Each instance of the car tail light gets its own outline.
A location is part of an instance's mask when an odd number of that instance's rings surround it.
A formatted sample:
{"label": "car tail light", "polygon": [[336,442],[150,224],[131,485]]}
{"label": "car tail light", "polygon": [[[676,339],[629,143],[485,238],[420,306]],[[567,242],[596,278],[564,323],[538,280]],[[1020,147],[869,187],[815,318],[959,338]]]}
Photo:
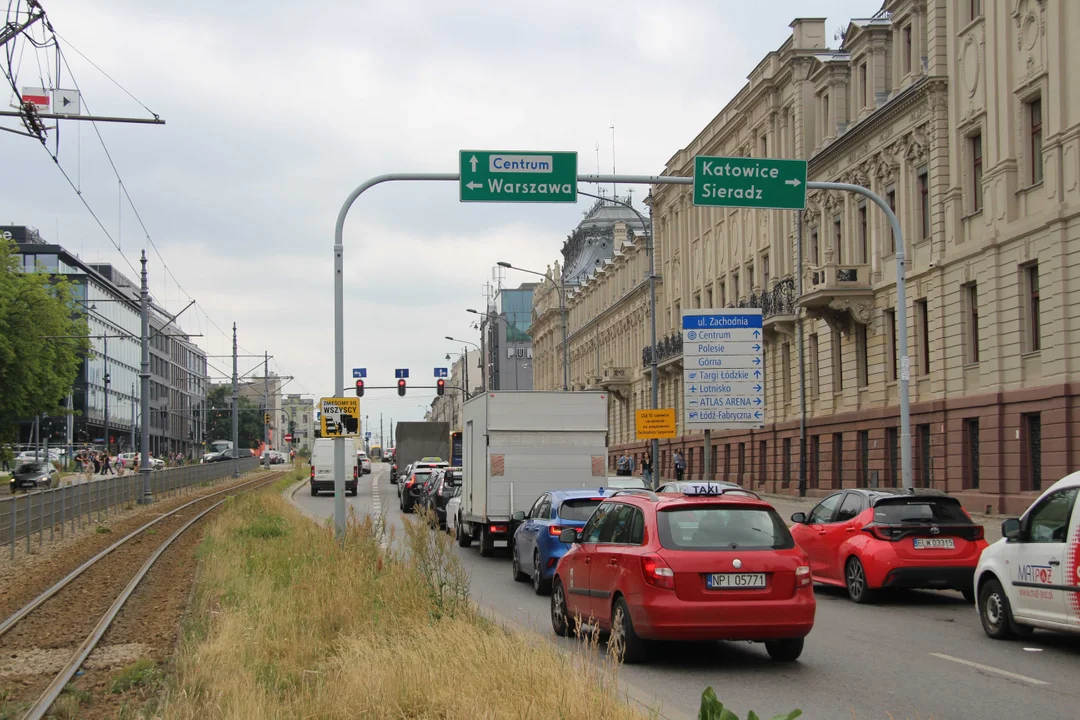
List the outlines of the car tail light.
{"label": "car tail light", "polygon": [[313,465],[312,465],[310,469],[310,479],[314,480],[315,476],[315,469]]}
{"label": "car tail light", "polygon": [[675,589],[674,574],[672,570],[661,557],[654,555],[641,556],[641,566],[643,575],[645,582],[655,587],[663,589]]}
{"label": "car tail light", "polygon": [[353,471],[354,469],[354,480],[357,479],[358,479],[358,467],[354,466]]}
{"label": "car tail light", "polygon": [[414,485],[415,481],[415,477],[411,477],[407,480],[405,484],[405,488],[410,488]]}
{"label": "car tail light", "polygon": [[798,587],[805,587],[811,585],[812,580],[811,575],[811,568],[807,565],[800,565],[795,569],[796,583]]}
{"label": "car tail light", "polygon": [[861,529],[868,533],[873,537],[880,540],[891,542],[895,539],[893,535],[894,529],[889,526],[869,524]]}
{"label": "car tail light", "polygon": [[489,530],[492,533],[503,533],[507,532],[507,526],[503,525],[496,525],[492,524],[494,525],[490,525]]}
{"label": "car tail light", "polygon": [[568,529],[570,528],[565,528],[557,525],[549,526],[549,534],[553,536],[558,537],[564,529]]}
{"label": "car tail light", "polygon": [[980,525],[974,526],[970,539],[973,541],[983,540],[985,536],[984,528]]}

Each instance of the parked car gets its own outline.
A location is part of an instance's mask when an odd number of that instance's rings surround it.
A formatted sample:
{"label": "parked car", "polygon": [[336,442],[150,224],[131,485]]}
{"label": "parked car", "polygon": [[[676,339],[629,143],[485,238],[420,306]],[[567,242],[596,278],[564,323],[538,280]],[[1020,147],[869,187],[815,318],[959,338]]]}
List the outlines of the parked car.
{"label": "parked car", "polygon": [[[217,462],[254,457],[254,451],[247,448],[231,448],[222,451],[206,462]],[[156,468],[158,461],[164,465],[163,461],[156,458],[150,458]]]}
{"label": "parked car", "polygon": [[609,476],[605,482],[607,488],[614,489],[650,489],[650,487],[643,478],[630,476]]}
{"label": "parked car", "polygon": [[56,487],[59,483],[59,472],[49,461],[39,461],[37,462],[29,462],[16,465],[10,481],[10,490],[13,494],[17,489],[43,489]]}
{"label": "parked car", "polygon": [[460,527],[459,517],[461,505],[461,484],[459,483],[455,488],[451,497],[446,504],[445,513],[445,526],[448,533],[456,536],[458,528]]}
{"label": "parked car", "polygon": [[975,577],[977,606],[984,631],[990,638],[1003,639],[1029,634],[1035,628],[1080,634],[1080,504],[1077,500],[1080,489],[1080,472],[1069,475],[1050,486],[1019,519],[1011,518],[1002,523],[1002,538],[984,550],[977,566]]}
{"label": "parked car", "polygon": [[357,460],[361,468],[361,472],[364,474],[370,474],[372,470],[371,460],[364,451],[357,451]]}
{"label": "parked car", "polygon": [[986,545],[983,526],[975,524],[956,498],[934,490],[851,489],[833,493],[822,500],[809,514],[799,513],[792,514],[792,535],[809,556],[814,582],[845,587],[851,600],[858,603],[871,602],[880,589],[911,588],[959,590],[967,601],[974,602],[974,575],[980,556]]}
{"label": "parked car", "polygon": [[446,506],[450,499],[455,496],[455,492],[460,495],[461,467],[446,467],[436,469],[432,474],[427,493],[419,503],[422,512],[432,511],[438,528],[445,528],[447,523]]}
{"label": "parked car", "polygon": [[399,485],[400,505],[401,513],[412,513],[415,506],[427,494],[432,478],[432,474],[436,469],[448,467],[448,463],[443,461],[431,462],[421,461],[413,464],[411,471],[404,483]]}
{"label": "parked car", "polygon": [[408,479],[412,466],[410,463],[410,465],[406,465],[399,477],[396,471],[396,464],[393,468],[394,484],[397,485],[397,494],[400,499],[401,495],[402,485],[403,483],[402,478]]}
{"label": "parked car", "polygon": [[622,637],[621,652],[625,663],[644,660],[647,640],[744,640],[763,643],[774,661],[795,661],[803,651],[804,639],[813,627],[816,607],[807,552],[799,547],[777,513],[767,502],[736,492],[703,495],[659,494],[641,490],[623,490],[600,503],[582,529],[566,528],[559,539],[572,545],[556,566],[550,604],[552,628],[559,637],[572,634],[574,618],[587,618],[602,631],[611,631]]}
{"label": "parked car", "polygon": [[552,578],[558,561],[571,546],[560,539],[561,531],[567,528],[581,528],[605,498],[605,490],[600,488],[563,490],[548,492],[538,498],[528,513],[517,512],[513,519],[519,523],[515,531],[511,548],[512,574],[515,581],[530,580],[536,595],[545,594],[550,591]]}
{"label": "parked car", "polygon": [[391,484],[397,484],[398,480],[398,467],[395,461],[391,461],[390,474],[390,480]]}

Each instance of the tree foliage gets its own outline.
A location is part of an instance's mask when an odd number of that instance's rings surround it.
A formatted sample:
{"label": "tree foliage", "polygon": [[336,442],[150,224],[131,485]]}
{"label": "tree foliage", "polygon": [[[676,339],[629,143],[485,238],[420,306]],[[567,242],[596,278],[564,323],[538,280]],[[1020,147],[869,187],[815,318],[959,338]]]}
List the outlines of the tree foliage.
{"label": "tree foliage", "polygon": [[[207,441],[220,440],[232,440],[231,387],[220,384],[210,390],[207,397]],[[263,440],[263,419],[258,406],[247,398],[240,396],[238,400],[238,422],[239,448],[253,448]]]}
{"label": "tree foliage", "polygon": [[[19,421],[41,414],[63,414],[68,410],[61,408],[76,379],[82,360],[89,351],[88,332],[85,320],[73,310],[72,287],[64,277],[43,272],[23,272],[20,268],[21,257],[11,241],[0,240],[0,441],[14,441]],[[75,339],[50,339],[46,336],[80,336]]]}

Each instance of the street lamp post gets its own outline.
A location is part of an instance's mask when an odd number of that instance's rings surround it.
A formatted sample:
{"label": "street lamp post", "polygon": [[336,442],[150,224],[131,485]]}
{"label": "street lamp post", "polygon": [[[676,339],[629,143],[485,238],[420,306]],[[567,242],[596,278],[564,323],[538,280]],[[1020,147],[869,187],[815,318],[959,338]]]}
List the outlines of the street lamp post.
{"label": "street lamp post", "polygon": [[[559,295],[562,330],[562,356],[563,376],[562,391],[568,391],[568,358],[567,335],[568,331],[565,298],[565,294],[566,286],[561,282],[555,283],[552,278],[552,282],[558,291]],[[496,265],[508,269],[512,269],[549,279],[546,274],[539,272],[515,266],[506,261],[499,261]]]}
{"label": "street lamp post", "polygon": [[[468,366],[468,350],[466,348],[463,354],[464,376],[464,395],[465,399],[469,398],[468,374],[467,370]],[[451,336],[445,336],[445,339],[455,342],[460,342],[475,348],[483,354],[483,349],[472,342],[455,338]],[[482,390],[486,392],[486,382],[483,381],[483,373],[482,375]],[[474,313],[477,311],[469,309],[468,312]]]}

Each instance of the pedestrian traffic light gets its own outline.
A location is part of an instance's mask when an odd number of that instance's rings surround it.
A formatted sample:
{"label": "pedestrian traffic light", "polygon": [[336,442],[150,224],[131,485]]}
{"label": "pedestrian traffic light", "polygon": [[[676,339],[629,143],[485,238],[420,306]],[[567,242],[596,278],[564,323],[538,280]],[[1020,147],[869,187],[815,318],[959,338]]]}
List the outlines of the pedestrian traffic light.
{"label": "pedestrian traffic light", "polygon": [[356,394],[357,397],[363,397],[364,393],[364,381],[361,379],[357,379],[355,384]]}
{"label": "pedestrian traffic light", "polygon": [[405,396],[406,392],[406,380],[402,378],[398,380],[398,392],[399,396]]}
{"label": "pedestrian traffic light", "polygon": [[437,380],[437,396],[444,396],[445,386],[445,380],[441,378]]}

